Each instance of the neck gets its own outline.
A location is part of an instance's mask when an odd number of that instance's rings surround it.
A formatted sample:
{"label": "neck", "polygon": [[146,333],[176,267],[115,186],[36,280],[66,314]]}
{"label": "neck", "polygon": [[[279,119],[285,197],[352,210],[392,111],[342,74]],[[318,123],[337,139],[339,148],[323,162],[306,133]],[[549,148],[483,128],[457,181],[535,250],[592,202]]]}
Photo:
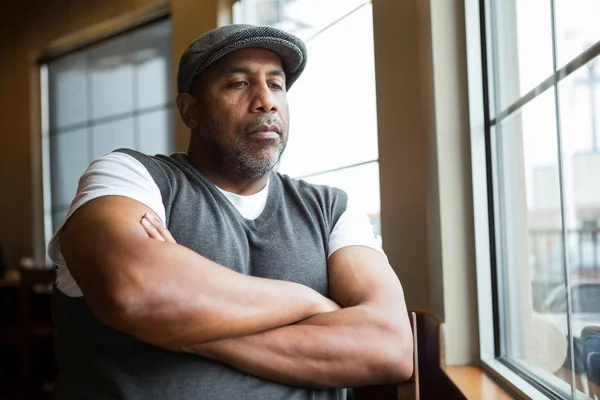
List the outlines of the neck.
{"label": "neck", "polygon": [[210,158],[205,155],[195,146],[190,142],[188,149],[188,158],[191,164],[202,173],[213,183],[222,190],[245,196],[255,194],[265,187],[269,178],[269,172],[259,178],[255,179],[250,179],[233,174],[220,168],[217,163],[212,162]]}

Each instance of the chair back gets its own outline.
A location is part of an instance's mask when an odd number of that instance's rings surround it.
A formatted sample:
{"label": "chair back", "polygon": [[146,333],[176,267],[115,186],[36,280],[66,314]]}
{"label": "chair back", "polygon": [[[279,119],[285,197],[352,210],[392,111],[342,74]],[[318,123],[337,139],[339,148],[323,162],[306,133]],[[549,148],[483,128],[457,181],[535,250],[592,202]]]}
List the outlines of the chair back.
{"label": "chair back", "polygon": [[420,400],[420,386],[419,355],[418,344],[417,317],[415,312],[410,312],[410,317],[413,336],[413,375],[412,379],[415,381],[414,387],[415,393],[414,400]]}

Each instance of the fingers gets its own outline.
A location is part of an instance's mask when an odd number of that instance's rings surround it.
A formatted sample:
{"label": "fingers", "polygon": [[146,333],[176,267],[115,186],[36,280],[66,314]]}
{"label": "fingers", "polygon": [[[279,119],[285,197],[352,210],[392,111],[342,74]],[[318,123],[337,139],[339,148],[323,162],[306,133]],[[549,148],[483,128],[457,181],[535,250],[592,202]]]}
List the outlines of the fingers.
{"label": "fingers", "polygon": [[141,222],[149,236],[151,238],[164,242],[166,241],[161,235],[155,226],[154,226],[149,218],[148,219],[146,214],[142,218]]}
{"label": "fingers", "polygon": [[146,213],[142,218],[141,222],[149,236],[149,237],[160,241],[172,243],[176,243],[170,232],[164,227],[160,221],[148,213]]}
{"label": "fingers", "polygon": [[169,230],[164,227],[161,222],[155,219],[154,220],[155,225],[157,225],[156,229],[161,233],[161,235],[167,242],[172,243],[176,243],[175,239],[174,239]]}

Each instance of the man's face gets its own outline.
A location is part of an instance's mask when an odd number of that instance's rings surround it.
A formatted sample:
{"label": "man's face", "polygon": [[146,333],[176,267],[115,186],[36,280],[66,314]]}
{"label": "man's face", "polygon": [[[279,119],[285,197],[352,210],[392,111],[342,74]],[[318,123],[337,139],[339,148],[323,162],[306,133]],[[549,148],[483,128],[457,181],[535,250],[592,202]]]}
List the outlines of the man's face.
{"label": "man's face", "polygon": [[201,151],[210,161],[213,168],[222,168],[224,173],[231,173],[247,179],[258,179],[268,172],[275,166],[284,150],[287,142],[289,117],[285,77],[279,56],[269,50],[257,48],[248,48],[239,50],[224,56],[194,80],[192,95],[195,99],[194,109],[197,119],[191,124],[185,121],[199,140]]}

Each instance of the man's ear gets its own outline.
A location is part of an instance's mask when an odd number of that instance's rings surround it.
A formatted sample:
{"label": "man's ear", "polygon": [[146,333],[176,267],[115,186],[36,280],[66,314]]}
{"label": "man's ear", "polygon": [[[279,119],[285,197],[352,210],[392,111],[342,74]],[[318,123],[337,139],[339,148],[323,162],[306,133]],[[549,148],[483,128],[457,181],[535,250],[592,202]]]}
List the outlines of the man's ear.
{"label": "man's ear", "polygon": [[188,93],[179,93],[176,99],[176,103],[181,117],[186,126],[191,129],[196,129],[198,125],[198,117],[197,113],[196,100],[192,94]]}

